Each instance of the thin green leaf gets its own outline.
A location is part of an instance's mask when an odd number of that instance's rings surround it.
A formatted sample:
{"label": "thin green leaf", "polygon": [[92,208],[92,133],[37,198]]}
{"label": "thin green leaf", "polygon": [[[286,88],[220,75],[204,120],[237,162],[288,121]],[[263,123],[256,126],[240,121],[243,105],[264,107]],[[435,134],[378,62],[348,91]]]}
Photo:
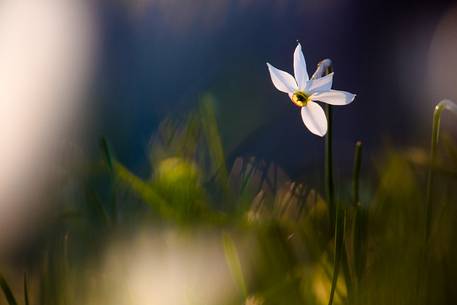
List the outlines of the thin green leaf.
{"label": "thin green leaf", "polygon": [[29,296],[27,280],[27,275],[28,274],[24,273],[24,284],[23,282],[24,288],[24,299],[25,305],[29,305]]}
{"label": "thin green leaf", "polygon": [[102,151],[103,155],[108,166],[111,171],[113,170],[113,158],[106,138],[104,137],[103,136],[100,140],[100,147]]}
{"label": "thin green leaf", "polygon": [[18,304],[10,287],[5,279],[1,274],[0,277],[0,285],[2,290],[9,305],[16,305]]}

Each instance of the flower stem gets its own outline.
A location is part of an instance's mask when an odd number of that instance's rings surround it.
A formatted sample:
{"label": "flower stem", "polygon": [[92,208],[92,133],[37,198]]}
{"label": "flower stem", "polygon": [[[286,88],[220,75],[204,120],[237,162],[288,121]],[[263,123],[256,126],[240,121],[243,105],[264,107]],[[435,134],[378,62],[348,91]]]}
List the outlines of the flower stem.
{"label": "flower stem", "polygon": [[328,129],[327,134],[325,140],[325,179],[326,193],[329,207],[330,225],[330,232],[333,233],[335,226],[336,208],[334,198],[334,191],[333,168],[333,136],[332,119],[332,105],[326,105],[325,110],[328,122]]}
{"label": "flower stem", "polygon": [[[346,215],[344,209],[337,207],[335,203],[334,192],[333,161],[333,119],[332,106],[327,104],[325,108],[326,115],[328,122],[328,127],[325,142],[325,182],[326,192],[329,209],[329,214],[330,234],[335,236],[335,247],[334,266],[332,282],[328,305],[332,305],[337,285],[341,262],[345,255],[344,237],[345,217]],[[317,70],[313,77],[314,78],[322,77],[323,75],[327,75],[333,72],[332,63],[330,59],[325,59],[319,63]]]}
{"label": "flower stem", "polygon": [[[334,267],[330,294],[329,299],[329,305],[333,304],[334,295],[336,290],[341,263],[343,263],[343,270],[345,274],[346,285],[349,289],[351,285],[345,245],[344,239],[346,216],[346,211],[341,207],[339,207],[335,204],[333,166],[333,117],[332,106],[327,104],[325,110],[328,123],[328,127],[325,142],[325,188],[329,211],[329,223],[330,235],[335,237],[335,246]],[[313,74],[312,79],[320,78],[333,72],[332,61],[329,59],[323,59],[318,65],[316,72]]]}
{"label": "flower stem", "polygon": [[[330,235],[334,234],[335,230],[336,208],[334,197],[333,163],[333,148],[332,141],[333,135],[332,120],[332,106],[327,104],[325,107],[325,111],[328,123],[327,133],[325,139],[325,165],[324,169],[325,173],[325,191],[328,203],[329,213],[329,229]],[[329,59],[323,59],[318,65],[315,73],[312,75],[312,79],[320,78],[333,72],[332,61]]]}
{"label": "flower stem", "polygon": [[[326,190],[327,198],[329,206],[330,226],[330,232],[333,233],[335,229],[336,209],[334,194],[334,188],[333,165],[333,116],[332,105],[326,104],[325,110],[328,122],[328,128],[325,141],[325,170]],[[330,61],[325,69],[325,76],[333,72],[332,66]]]}
{"label": "flower stem", "polygon": [[457,104],[449,100],[445,99],[436,105],[434,112],[433,118],[432,133],[430,153],[430,164],[428,168],[427,178],[426,193],[426,240],[428,240],[430,232],[431,223],[432,215],[432,202],[431,195],[433,187],[434,177],[434,168],[436,161],[436,154],[439,137],[440,127],[441,115],[444,110],[448,110],[457,115]]}
{"label": "flower stem", "polygon": [[337,285],[342,258],[345,256],[344,238],[345,224],[346,218],[346,214],[344,209],[341,208],[336,211],[336,216],[335,239],[335,246],[334,267],[332,279],[331,288],[328,305],[332,305]]}
{"label": "flower stem", "polygon": [[[330,235],[334,234],[335,230],[336,208],[334,197],[333,163],[333,154],[332,139],[333,135],[332,124],[332,106],[327,104],[325,108],[326,118],[327,116],[328,125],[327,132],[325,140],[325,169],[324,167],[325,174],[325,191],[328,203],[329,213],[329,229]],[[319,63],[315,72],[310,79],[320,78],[333,72],[332,61],[329,59],[324,59]]]}

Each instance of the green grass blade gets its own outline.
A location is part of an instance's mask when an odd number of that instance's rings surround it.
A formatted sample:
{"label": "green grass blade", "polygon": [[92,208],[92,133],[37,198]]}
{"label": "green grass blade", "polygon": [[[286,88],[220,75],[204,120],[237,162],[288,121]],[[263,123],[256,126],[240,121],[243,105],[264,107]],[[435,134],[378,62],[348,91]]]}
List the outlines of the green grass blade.
{"label": "green grass blade", "polygon": [[24,290],[24,299],[25,305],[29,305],[30,304],[29,300],[29,296],[27,280],[27,275],[28,274],[24,273],[24,284],[23,282]]}
{"label": "green grass blade", "polygon": [[10,287],[5,279],[1,274],[0,277],[0,285],[2,290],[9,305],[16,305],[18,304]]}
{"label": "green grass blade", "polygon": [[[111,151],[109,144],[106,138],[102,137],[100,140],[100,148],[102,152],[105,161],[112,176],[113,174],[114,176],[114,165],[116,160],[115,160],[114,156]],[[108,218],[112,223],[112,224],[116,224],[118,219],[118,210],[117,206],[116,197],[113,193],[112,196],[110,203],[111,215],[111,218],[107,212],[106,215]]]}
{"label": "green grass blade", "polygon": [[353,202],[354,206],[358,206],[360,201],[359,194],[360,174],[362,158],[362,143],[361,141],[357,141],[355,145],[354,158],[352,186],[353,190]]}
{"label": "green grass blade", "polygon": [[433,116],[433,121],[431,142],[430,153],[430,163],[429,169],[427,174],[426,197],[426,239],[427,241],[430,233],[431,222],[432,216],[432,208],[431,195],[433,187],[434,177],[434,168],[436,161],[436,154],[439,138],[441,122],[441,116],[444,110],[448,110],[457,116],[457,105],[453,102],[449,100],[445,99],[438,103],[435,108]]}
{"label": "green grass blade", "polygon": [[223,234],[223,241],[224,251],[227,263],[231,273],[241,292],[244,298],[248,297],[247,296],[247,290],[243,275],[243,274],[239,257],[235,244],[232,238],[227,234]]}
{"label": "green grass blade", "polygon": [[168,219],[176,219],[176,213],[158,193],[154,189],[149,183],[147,183],[132,173],[126,168],[121,164],[116,161],[113,165],[114,170],[117,178],[126,185],[136,194],[149,205],[161,215]]}
{"label": "green grass blade", "polygon": [[104,137],[103,136],[100,140],[100,147],[102,151],[104,157],[109,169],[112,171],[113,169],[113,159],[108,143],[107,139]]}
{"label": "green grass blade", "polygon": [[353,199],[352,228],[352,255],[353,253],[352,263],[356,285],[361,276],[364,258],[362,254],[363,249],[362,246],[364,238],[363,232],[365,232],[364,216],[363,211],[360,205],[360,176],[362,157],[362,141],[357,141],[355,145],[354,156],[353,172],[352,185]]}

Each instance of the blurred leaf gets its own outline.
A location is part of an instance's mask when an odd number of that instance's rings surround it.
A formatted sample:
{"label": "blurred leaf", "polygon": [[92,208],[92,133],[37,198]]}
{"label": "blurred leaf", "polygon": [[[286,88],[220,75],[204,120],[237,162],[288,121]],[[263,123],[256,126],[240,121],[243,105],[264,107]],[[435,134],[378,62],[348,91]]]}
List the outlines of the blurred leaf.
{"label": "blurred leaf", "polygon": [[239,289],[243,296],[243,298],[247,298],[247,294],[248,295],[243,273],[239,256],[234,242],[232,238],[227,234],[223,234],[223,242],[224,250],[226,261],[233,277],[233,278],[237,284]]}
{"label": "blurred leaf", "polygon": [[1,274],[0,276],[0,285],[7,301],[9,305],[16,305],[18,304],[14,296],[10,287],[5,279]]}
{"label": "blurred leaf", "polygon": [[111,172],[113,169],[113,158],[107,141],[105,137],[102,137],[100,140],[100,147],[101,149],[106,162]]}
{"label": "blurred leaf", "polygon": [[223,147],[221,140],[214,110],[213,99],[210,95],[206,95],[203,100],[200,107],[200,113],[203,127],[203,131],[206,139],[206,143],[208,146],[212,167],[212,171],[217,178],[224,191],[229,191],[227,190],[228,182],[228,174],[225,163],[225,159]]}
{"label": "blurred leaf", "polygon": [[152,186],[133,174],[126,168],[121,164],[115,161],[114,166],[114,170],[118,179],[130,187],[135,194],[136,194],[147,203],[162,216],[168,219],[175,219],[176,215],[170,206],[168,206],[165,200],[154,190]]}

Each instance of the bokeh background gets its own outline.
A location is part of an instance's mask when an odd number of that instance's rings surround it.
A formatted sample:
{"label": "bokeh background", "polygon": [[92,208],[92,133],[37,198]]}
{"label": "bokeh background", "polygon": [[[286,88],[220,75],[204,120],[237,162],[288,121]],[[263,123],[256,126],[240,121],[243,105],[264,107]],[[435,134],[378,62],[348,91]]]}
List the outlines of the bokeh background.
{"label": "bokeh background", "polygon": [[[68,1],[48,0],[34,4],[26,0],[7,0],[0,4],[0,149],[0,201],[7,213],[3,213],[4,232],[16,232],[9,229],[18,220],[28,224],[31,208],[49,201],[45,194],[39,201],[43,188],[72,174],[69,165],[99,158],[98,140],[103,136],[107,138],[118,160],[141,177],[149,177],[149,151],[151,138],[165,117],[180,120],[197,107],[203,96],[212,96],[224,146],[229,164],[239,156],[252,156],[278,164],[289,177],[304,179],[306,183],[322,189],[321,175],[323,140],[309,133],[303,125],[298,110],[287,98],[273,87],[266,66],[267,61],[286,71],[292,71],[292,54],[297,42],[301,41],[310,73],[321,59],[330,58],[334,61],[335,76],[334,88],[357,93],[357,100],[349,106],[334,109],[336,176],[343,176],[350,167],[354,141],[361,139],[369,156],[364,162],[372,162],[376,152],[386,146],[405,147],[428,144],[433,106],[442,98],[457,99],[455,72],[457,68],[457,7],[452,1],[440,0],[430,1],[280,0],[128,0]],[[455,125],[445,116],[445,130],[456,130]]]}
{"label": "bokeh background", "polygon": [[[4,0],[0,2],[0,287],[7,292],[6,276],[16,295],[29,276],[32,295],[43,304],[80,304],[81,293],[95,304],[184,304],[188,285],[198,283],[209,304],[238,295],[235,303],[260,304],[255,293],[270,294],[272,304],[328,303],[333,261],[348,240],[353,248],[342,262],[354,261],[353,282],[347,264],[343,289],[335,282],[340,299],[358,296],[360,304],[376,301],[391,304],[441,304],[456,300],[451,278],[456,272],[455,187],[457,147],[454,142],[457,122],[444,112],[441,129],[454,137],[444,137],[436,168],[436,182],[430,185],[430,203],[424,195],[433,108],[442,98],[457,99],[457,5],[454,1],[258,0]],[[292,72],[292,56],[298,40],[302,45],[310,74],[321,59],[330,58],[334,61],[334,88],[358,94],[354,104],[334,108],[334,153],[337,208],[324,193],[324,139],[314,136],[304,127],[297,108],[273,86],[265,62]],[[351,190],[354,142],[363,140],[363,159],[359,198],[357,182]],[[341,226],[355,234],[347,239]],[[362,285],[350,293],[350,283]],[[339,230],[334,235],[333,220]]]}
{"label": "bokeh background", "polygon": [[113,1],[98,3],[102,41],[96,92],[99,99],[97,117],[97,132],[110,138],[120,158],[133,169],[141,171],[147,158],[148,139],[164,116],[181,116],[194,106],[203,94],[210,93],[216,98],[219,121],[226,148],[231,156],[250,154],[277,162],[293,176],[312,169],[321,156],[321,139],[310,135],[303,126],[296,108],[272,86],[265,64],[266,60],[283,70],[292,71],[292,56],[297,40],[302,43],[309,70],[313,69],[321,59],[328,57],[334,61],[335,73],[334,87],[359,94],[352,106],[337,109],[335,115],[335,140],[339,159],[345,160],[352,157],[352,146],[355,140],[362,139],[370,151],[388,143],[404,145],[428,143],[432,109],[439,98],[456,98],[456,78],[451,76],[457,65],[457,7],[450,1],[368,1],[332,0],[317,1],[229,0],[209,1],[136,0],[119,2]]}
{"label": "bokeh background", "polygon": [[[369,155],[385,145],[411,146],[428,144],[433,106],[442,98],[456,99],[457,43],[457,6],[450,0],[427,1],[283,0],[126,0],[68,1],[46,0],[35,5],[25,0],[9,0],[0,3],[0,120],[1,124],[0,201],[28,210],[25,197],[37,198],[50,176],[55,180],[55,172],[66,174],[71,163],[98,157],[98,141],[102,135],[108,139],[118,159],[141,177],[149,176],[149,150],[151,138],[164,118],[182,119],[197,106],[203,96],[211,95],[215,101],[218,122],[229,163],[239,156],[252,156],[276,163],[291,177],[305,179],[307,183],[321,188],[322,140],[310,134],[303,125],[297,108],[272,86],[265,62],[269,62],[286,71],[292,71],[292,55],[298,39],[302,44],[310,73],[321,59],[332,58],[336,74],[333,87],[358,94],[355,103],[335,110],[335,158],[339,165],[336,175],[342,175],[349,166],[354,142],[360,139]],[[16,217],[4,216],[6,225],[12,219],[28,219],[24,213]],[[22,188],[23,183],[29,186],[26,193]]]}

